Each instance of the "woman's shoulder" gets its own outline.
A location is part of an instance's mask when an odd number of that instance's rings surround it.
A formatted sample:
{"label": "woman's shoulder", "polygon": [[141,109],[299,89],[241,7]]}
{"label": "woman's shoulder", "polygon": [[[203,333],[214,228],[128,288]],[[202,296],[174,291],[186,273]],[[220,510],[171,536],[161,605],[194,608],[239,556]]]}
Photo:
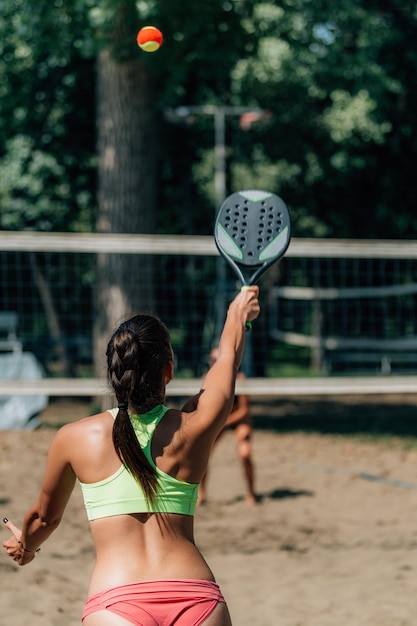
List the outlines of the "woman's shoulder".
{"label": "woman's shoulder", "polygon": [[67,423],[60,428],[55,435],[51,443],[49,454],[52,458],[56,458],[67,461],[72,465],[77,476],[80,469],[84,467],[85,462],[89,461],[101,454],[108,454],[112,449],[112,425],[114,421],[110,412],[104,412]]}
{"label": "woman's shoulder", "polygon": [[100,413],[84,417],[73,422],[69,422],[60,427],[56,434],[55,439],[67,439],[80,436],[82,434],[83,436],[94,435],[98,435],[106,433],[111,429],[114,419],[109,411],[105,411]]}

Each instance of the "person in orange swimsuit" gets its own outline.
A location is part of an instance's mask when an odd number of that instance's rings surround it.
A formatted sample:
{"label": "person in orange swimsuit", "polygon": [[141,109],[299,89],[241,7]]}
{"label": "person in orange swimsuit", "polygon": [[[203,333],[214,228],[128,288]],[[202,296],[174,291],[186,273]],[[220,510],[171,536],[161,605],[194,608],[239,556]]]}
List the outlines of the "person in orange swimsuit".
{"label": "person in orange swimsuit", "polygon": [[233,406],[236,378],[244,347],[246,322],[255,320],[259,313],[258,288],[254,286],[239,293],[229,306],[219,345],[218,359],[206,376],[200,392],[180,410],[166,407],[166,386],[174,376],[174,357],[167,328],[156,316],[138,315],[121,324],[110,339],[107,349],[108,376],[117,401],[117,408],[64,425],[56,434],[49,449],[46,468],[39,496],[24,518],[21,530],[5,517],[4,524],[12,533],[2,544],[8,556],[20,566],[30,563],[42,545],[60,523],[76,481],[80,481],[95,548],[96,556],[83,617],[84,626],[201,626],[231,626],[229,611],[211,570],[194,542],[193,523],[199,483],[206,471],[211,448],[222,429]]}
{"label": "person in orange swimsuit", "polygon": [[[241,461],[246,485],[246,502],[251,505],[256,504],[257,500],[254,484],[254,466],[251,454],[252,422],[249,399],[246,394],[235,395],[233,406],[230,414],[226,421],[224,426],[216,441],[217,443],[226,430],[233,430],[236,441],[238,455]],[[205,504],[207,497],[207,471],[200,483],[198,500],[199,504]],[[209,366],[212,367],[218,358],[219,348],[216,347],[211,350],[209,357]],[[237,379],[244,379],[245,377],[242,371],[237,374]]]}

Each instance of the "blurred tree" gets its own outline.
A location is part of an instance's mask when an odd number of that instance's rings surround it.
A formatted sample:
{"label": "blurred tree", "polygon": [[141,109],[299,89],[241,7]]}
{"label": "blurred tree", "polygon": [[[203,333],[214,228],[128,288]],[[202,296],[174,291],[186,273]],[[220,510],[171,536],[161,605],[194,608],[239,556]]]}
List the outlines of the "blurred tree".
{"label": "blurred tree", "polygon": [[271,111],[272,116],[263,123],[256,124],[245,134],[238,134],[240,156],[235,165],[236,180],[256,180],[281,193],[291,206],[296,235],[347,237],[415,237],[417,233],[417,218],[413,209],[416,198],[413,182],[413,164],[417,156],[414,110],[417,104],[417,45],[415,36],[417,13],[415,2],[398,0],[365,2],[358,0],[295,2],[284,0],[280,3],[254,2],[252,18],[245,21],[244,27],[257,37],[256,53],[238,61],[233,72],[233,92],[241,99],[251,94],[261,108]]}
{"label": "blurred tree", "polygon": [[24,0],[0,0],[0,228],[7,229],[59,230],[90,231],[93,223],[95,164],[94,100],[91,79],[94,63],[84,37],[88,24],[86,12],[78,1],[65,4]]}
{"label": "blurred tree", "polygon": [[[349,237],[416,237],[414,166],[417,154],[415,110],[417,103],[417,11],[414,0],[315,0],[265,0],[181,0],[67,0],[0,0],[0,227],[4,229],[97,230],[101,232],[164,232],[211,233],[215,206],[213,179],[213,118],[196,114],[175,125],[164,118],[165,109],[202,104],[244,106],[265,112],[257,119],[232,117],[227,121],[228,179],[231,190],[250,186],[265,187],[282,195],[291,209],[295,235]],[[115,322],[139,307],[152,306],[152,269],[135,267],[127,254],[100,257],[97,305],[102,316],[96,330],[101,342]],[[141,52],[134,41],[138,28],[146,23],[155,23],[164,31],[165,43],[155,55]],[[132,286],[128,281],[133,274],[137,282]]]}
{"label": "blurred tree", "polygon": [[[103,170],[104,143],[111,138],[111,129],[102,127],[101,121],[110,111],[126,124],[120,136],[129,160],[136,157],[143,140],[147,142],[147,174],[138,176],[146,186],[155,174],[161,185],[154,184],[154,209],[139,217],[128,210],[125,224],[119,208],[114,211],[115,229],[157,229],[163,232],[211,232],[214,204],[212,187],[213,159],[213,119],[199,115],[175,126],[162,118],[165,108],[186,105],[227,104],[260,108],[269,114],[250,124],[228,119],[229,186],[233,189],[255,183],[283,194],[292,210],[296,234],[320,236],[414,237],[417,231],[413,169],[416,152],[415,125],[417,45],[414,35],[417,21],[415,3],[410,0],[341,0],[336,4],[328,0],[307,1],[211,0],[205,2],[158,0],[99,0],[72,0],[66,3],[38,0],[1,0],[0,27],[0,156],[6,173],[15,161],[26,179],[46,177],[39,199],[32,183],[25,189],[1,183],[0,226],[7,228],[91,229],[95,221],[95,174],[100,170],[99,185],[109,185],[98,194],[101,210],[106,214],[111,204],[106,192],[114,190],[111,175],[121,182],[125,191],[133,184],[124,167]],[[128,97],[100,82],[109,104],[98,102],[100,165],[96,170],[95,87],[95,59],[100,80],[114,80],[103,69],[112,69],[124,84],[130,83]],[[158,54],[145,54],[136,49],[135,34],[141,24],[155,22],[164,30],[165,42]],[[39,171],[27,151],[28,144],[43,162]],[[61,208],[45,219],[45,206],[48,202]],[[135,187],[130,187],[131,202],[139,201]],[[134,111],[139,95],[144,96]]]}
{"label": "blurred tree", "polygon": [[[95,32],[99,47],[97,59],[97,111],[96,115],[98,156],[98,209],[96,227],[98,232],[123,233],[154,233],[157,212],[156,195],[156,166],[157,162],[154,76],[143,55],[139,54],[136,42],[139,20],[135,0],[103,0],[94,9]],[[153,289],[155,281],[151,261],[145,264],[141,258],[130,255],[98,254],[94,301],[96,309],[94,332],[94,345],[96,374],[101,375],[104,370],[106,347],[110,332],[123,320],[139,310],[153,310]]]}
{"label": "blurred tree", "polygon": [[[84,45],[87,21],[84,9],[76,2],[66,4],[12,0],[1,0],[0,7],[0,226],[3,230],[90,231],[93,223],[92,205],[94,196],[95,164],[94,154],[93,93],[90,89],[90,78],[94,63]],[[32,276],[43,304],[52,346],[57,358],[57,366],[63,376],[71,373],[59,312],[61,303],[54,300],[52,285],[44,273],[41,255],[29,254],[22,257],[27,264],[27,274]],[[85,278],[79,275],[78,279],[81,283]],[[12,280],[12,289],[17,288]]]}

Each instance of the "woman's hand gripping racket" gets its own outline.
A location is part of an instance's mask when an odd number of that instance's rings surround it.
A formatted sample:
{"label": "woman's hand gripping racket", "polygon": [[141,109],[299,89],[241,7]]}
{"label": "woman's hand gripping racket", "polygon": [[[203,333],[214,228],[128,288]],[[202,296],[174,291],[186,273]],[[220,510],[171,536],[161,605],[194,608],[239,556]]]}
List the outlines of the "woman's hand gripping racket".
{"label": "woman's hand gripping racket", "polygon": [[[216,245],[220,253],[234,270],[242,285],[242,289],[255,283],[264,272],[284,255],[290,243],[291,229],[290,218],[287,207],[280,197],[272,193],[259,190],[248,190],[234,193],[225,200],[218,211],[215,222],[214,237]],[[248,322],[247,329],[252,326]]]}

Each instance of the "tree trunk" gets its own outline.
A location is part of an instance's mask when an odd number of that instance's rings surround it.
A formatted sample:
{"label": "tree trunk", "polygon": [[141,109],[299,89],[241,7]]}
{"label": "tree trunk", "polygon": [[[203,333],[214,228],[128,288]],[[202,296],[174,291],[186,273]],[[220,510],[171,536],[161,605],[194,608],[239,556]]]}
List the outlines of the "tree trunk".
{"label": "tree trunk", "polygon": [[[154,233],[156,200],[156,127],[151,79],[141,60],[135,58],[125,62],[117,62],[107,48],[99,54],[97,69],[97,122],[99,166],[98,171],[98,208],[97,231],[119,233]],[[117,254],[100,254],[97,259],[96,310],[94,336],[95,374],[101,377],[105,371],[105,351],[108,340],[115,327],[124,319],[142,310],[154,310],[152,259],[123,253]]]}

